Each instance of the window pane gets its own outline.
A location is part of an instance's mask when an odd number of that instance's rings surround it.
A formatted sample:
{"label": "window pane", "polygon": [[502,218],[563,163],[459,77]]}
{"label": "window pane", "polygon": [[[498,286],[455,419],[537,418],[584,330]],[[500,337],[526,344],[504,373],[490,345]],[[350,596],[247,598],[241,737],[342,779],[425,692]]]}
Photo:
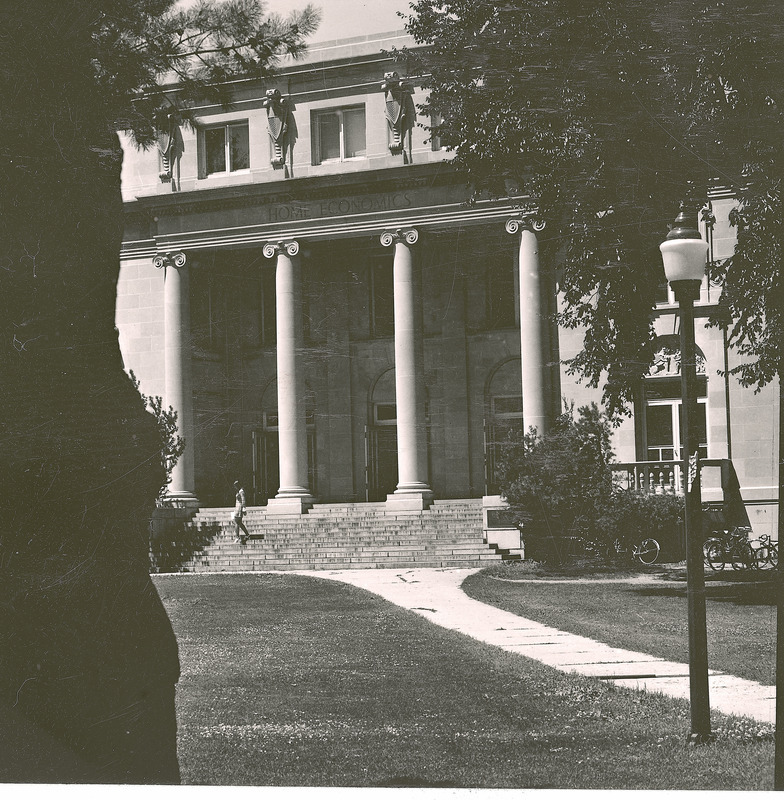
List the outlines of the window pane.
{"label": "window pane", "polygon": [[230,146],[230,169],[233,171],[245,169],[249,169],[249,136],[247,123],[240,125],[234,125],[229,127]]}
{"label": "window pane", "polygon": [[389,423],[396,421],[396,405],[392,404],[376,404],[376,420],[380,423],[384,422]]}
{"label": "window pane", "polygon": [[317,118],[317,131],[319,150],[319,161],[336,160],[340,159],[340,143],[339,139],[340,133],[338,114],[332,113],[319,115]]}
{"label": "window pane", "polygon": [[226,171],[225,150],[225,129],[221,128],[205,129],[204,134],[206,157],[206,170],[207,174]]}
{"label": "window pane", "polygon": [[649,448],[671,447],[674,445],[673,432],[673,413],[671,405],[662,405],[660,406],[648,406],[646,410],[646,420],[647,442]]}
{"label": "window pane", "polygon": [[[701,458],[707,458],[707,432],[706,405],[703,403],[698,403],[697,407],[696,422],[696,434],[698,441],[699,453]],[[678,410],[679,424],[681,432],[681,438],[683,441],[682,430],[683,420],[682,407],[680,404]]]}
{"label": "window pane", "polygon": [[371,298],[372,318],[372,335],[379,337],[392,336],[394,329],[394,308],[393,267],[391,262],[387,259],[371,262],[371,276],[372,294]]}
{"label": "window pane", "polygon": [[343,118],[345,141],[345,158],[357,157],[366,155],[365,113],[364,108],[346,110],[343,113]]}
{"label": "window pane", "polygon": [[675,378],[647,378],[645,381],[645,394],[648,399],[679,399],[682,395],[682,389],[680,376]]}
{"label": "window pane", "polygon": [[658,304],[670,304],[670,299],[668,289],[668,283],[666,282],[658,284],[655,296],[655,302]]}

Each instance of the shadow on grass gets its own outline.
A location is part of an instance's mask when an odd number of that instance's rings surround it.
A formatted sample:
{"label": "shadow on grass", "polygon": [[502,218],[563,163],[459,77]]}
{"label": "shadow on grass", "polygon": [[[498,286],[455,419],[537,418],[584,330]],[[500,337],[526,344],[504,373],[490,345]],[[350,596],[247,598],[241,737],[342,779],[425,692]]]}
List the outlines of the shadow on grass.
{"label": "shadow on grass", "polygon": [[[756,581],[726,581],[711,583],[706,581],[705,592],[706,599],[713,601],[732,603],[739,606],[774,606],[776,602],[774,580],[758,580]],[[636,587],[630,587],[630,591],[641,597],[685,597],[687,593],[687,588],[685,584]]]}

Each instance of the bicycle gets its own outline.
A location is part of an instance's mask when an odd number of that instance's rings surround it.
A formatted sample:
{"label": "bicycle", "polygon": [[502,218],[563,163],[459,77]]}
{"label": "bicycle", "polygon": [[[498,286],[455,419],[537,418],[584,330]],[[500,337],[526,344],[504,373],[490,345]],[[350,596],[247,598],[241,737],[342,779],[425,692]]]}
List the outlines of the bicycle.
{"label": "bicycle", "polygon": [[734,570],[743,571],[750,569],[756,565],[755,552],[748,540],[748,535],[751,529],[747,527],[736,527],[730,530],[716,531],[703,543],[703,553],[706,564],[715,572],[721,572],[725,567],[727,563],[731,563]]}
{"label": "bicycle", "polygon": [[769,535],[763,534],[759,537],[759,546],[754,548],[755,568],[760,569],[764,569],[769,566],[776,570],[778,566],[778,542],[772,540]]}
{"label": "bicycle", "polygon": [[649,537],[632,544],[630,546],[618,537],[610,544],[609,555],[613,556],[628,555],[630,560],[636,560],[645,565],[651,565],[656,562],[660,554],[661,549],[658,541],[653,538]]}

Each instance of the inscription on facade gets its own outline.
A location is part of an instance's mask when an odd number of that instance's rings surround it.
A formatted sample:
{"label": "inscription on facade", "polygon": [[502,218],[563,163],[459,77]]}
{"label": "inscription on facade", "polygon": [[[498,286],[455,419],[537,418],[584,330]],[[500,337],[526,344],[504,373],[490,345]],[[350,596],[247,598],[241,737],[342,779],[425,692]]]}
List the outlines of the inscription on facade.
{"label": "inscription on facade", "polygon": [[313,219],[328,217],[408,209],[414,204],[409,194],[404,192],[390,194],[355,197],[334,198],[304,203],[293,202],[268,206],[265,210],[266,222],[275,223]]}

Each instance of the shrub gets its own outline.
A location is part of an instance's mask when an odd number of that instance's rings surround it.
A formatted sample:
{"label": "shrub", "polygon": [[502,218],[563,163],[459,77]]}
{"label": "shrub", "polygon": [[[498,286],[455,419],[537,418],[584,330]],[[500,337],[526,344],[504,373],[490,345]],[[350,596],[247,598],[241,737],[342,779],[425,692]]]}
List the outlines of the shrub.
{"label": "shrub", "polygon": [[502,450],[499,469],[501,491],[522,528],[526,546],[539,544],[543,539],[577,535],[593,538],[600,533],[596,525],[605,500],[612,492],[612,478],[610,465],[613,455],[610,445],[611,433],[609,420],[593,404],[579,409],[576,418],[573,407],[566,409],[547,433],[541,436],[533,429],[521,439],[511,439]]}
{"label": "shrub", "polygon": [[657,495],[631,491],[614,492],[612,477],[611,425],[607,417],[594,404],[579,408],[576,417],[573,407],[567,409],[546,434],[539,436],[533,428],[525,437],[510,438],[503,449],[499,463],[501,493],[509,504],[517,524],[521,526],[528,556],[539,559],[561,561],[570,550],[568,544],[572,536],[596,543],[603,552],[616,537],[628,544],[649,537],[656,538],[666,552],[677,553],[680,549],[678,533],[683,516],[683,498],[671,495]]}
{"label": "shrub", "polygon": [[603,510],[596,524],[604,529],[604,538],[611,540],[618,538],[627,544],[651,537],[656,539],[661,546],[665,556],[681,556],[682,547],[679,536],[684,517],[684,500],[682,496],[649,494],[641,491],[621,491],[612,493],[605,501]]}

